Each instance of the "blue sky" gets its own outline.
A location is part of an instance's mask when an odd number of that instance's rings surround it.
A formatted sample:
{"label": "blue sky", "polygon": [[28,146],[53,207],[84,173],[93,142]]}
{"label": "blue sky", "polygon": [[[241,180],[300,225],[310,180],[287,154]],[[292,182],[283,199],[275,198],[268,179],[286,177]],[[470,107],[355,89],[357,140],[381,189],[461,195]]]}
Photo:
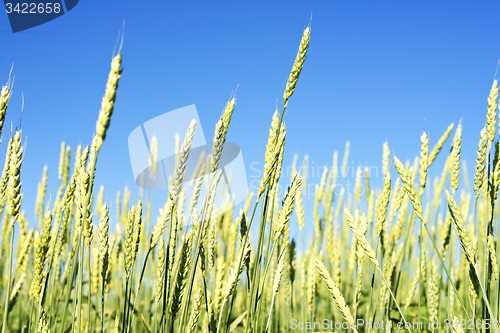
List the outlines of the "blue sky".
{"label": "blue sky", "polygon": [[[60,143],[64,139],[74,150],[79,143],[90,144],[119,30],[125,19],[125,37],[123,49],[123,72],[112,122],[98,162],[96,186],[104,184],[108,200],[115,201],[116,191],[127,185],[137,194],[128,153],[127,138],[133,129],[153,117],[184,106],[195,104],[207,139],[212,138],[214,126],[227,100],[236,89],[237,104],[227,138],[240,146],[247,166],[248,178],[252,179],[251,163],[263,161],[269,126],[276,104],[281,108],[283,90],[297,50],[302,31],[312,18],[312,33],[307,61],[286,115],[287,141],[284,164],[290,164],[294,153],[298,153],[300,161],[306,153],[314,165],[330,165],[334,149],[342,155],[345,141],[351,141],[351,166],[380,166],[383,141],[388,140],[391,149],[403,161],[419,154],[421,130],[427,130],[433,145],[451,122],[463,121],[462,157],[468,161],[469,170],[473,170],[479,134],[485,120],[487,96],[494,78],[500,51],[498,40],[499,2],[441,1],[352,1],[228,2],[106,1],[82,0],[72,11],[53,21],[26,31],[12,35],[6,13],[0,13],[0,37],[2,41],[0,56],[0,82],[6,82],[12,63],[15,76],[14,94],[9,108],[0,151],[3,157],[11,124],[18,126],[22,92],[25,101],[22,125],[28,144],[22,171],[24,207],[29,217],[33,216],[36,188],[45,164],[49,164],[49,191],[55,194]],[[431,176],[441,173],[444,154],[430,171]],[[380,187],[382,178],[373,179],[373,186]],[[308,182],[320,182],[318,176]]]}

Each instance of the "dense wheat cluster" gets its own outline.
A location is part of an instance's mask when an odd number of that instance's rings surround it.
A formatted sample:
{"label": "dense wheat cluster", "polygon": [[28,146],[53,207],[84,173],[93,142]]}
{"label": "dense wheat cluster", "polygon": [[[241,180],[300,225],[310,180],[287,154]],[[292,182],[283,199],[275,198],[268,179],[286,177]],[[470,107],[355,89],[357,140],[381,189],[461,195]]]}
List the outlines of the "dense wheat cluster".
{"label": "dense wheat cluster", "polygon": [[[496,79],[489,94],[484,128],[478,135],[478,148],[473,182],[468,181],[465,162],[461,160],[462,124],[450,125],[436,141],[423,131],[420,138],[421,148],[413,161],[402,162],[386,143],[381,144],[383,187],[377,190],[370,186],[370,169],[358,167],[353,194],[336,191],[338,178],[347,172],[350,144],[346,144],[341,166],[335,151],[332,167],[325,168],[311,205],[306,204],[308,158],[301,163],[294,159],[291,177],[281,177],[286,138],[285,111],[296,88],[307,54],[311,30],[309,26],[303,32],[296,58],[285,86],[283,109],[272,116],[264,159],[264,172],[257,194],[250,195],[238,211],[230,194],[220,183],[222,173],[219,164],[233,112],[237,112],[235,97],[229,99],[215,128],[212,155],[201,157],[193,175],[185,175],[196,125],[194,119],[183,137],[177,140],[178,151],[175,170],[169,180],[169,199],[157,213],[151,211],[153,191],[142,190],[137,202],[131,202],[129,190],[117,194],[115,203],[105,202],[105,187],[96,188],[94,181],[99,152],[110,124],[122,70],[122,59],[120,51],[113,59],[94,134],[89,145],[73,149],[62,143],[58,173],[59,190],[53,195],[46,194],[48,178],[47,166],[39,183],[35,210],[38,229],[27,219],[22,201],[22,165],[25,152],[23,134],[20,128],[0,143],[8,146],[0,181],[0,214],[2,222],[0,269],[2,332],[107,332],[246,333],[306,331],[310,332],[449,331],[498,331],[500,297],[498,223],[499,219],[500,147],[496,140],[498,88]],[[8,83],[0,93],[0,135],[11,94],[11,87]],[[156,175],[159,143],[154,137],[150,146],[151,175]],[[302,236],[298,241],[290,237],[290,223],[297,223]],[[444,165],[434,165],[437,154],[448,154]],[[429,168],[439,169],[440,177],[427,178]],[[277,190],[279,182],[289,188],[281,198]],[[187,196],[185,178],[194,188],[192,196]],[[215,205],[215,196],[225,197],[224,204]],[[310,225],[311,235],[304,235],[305,225]],[[303,251],[297,251],[296,242],[303,244]]]}

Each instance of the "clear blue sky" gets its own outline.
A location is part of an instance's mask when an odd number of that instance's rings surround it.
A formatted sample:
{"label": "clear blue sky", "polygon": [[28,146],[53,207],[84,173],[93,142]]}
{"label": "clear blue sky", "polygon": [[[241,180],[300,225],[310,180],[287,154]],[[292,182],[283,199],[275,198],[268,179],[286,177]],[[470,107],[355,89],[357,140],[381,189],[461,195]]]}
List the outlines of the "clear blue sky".
{"label": "clear blue sky", "polygon": [[[271,119],[276,103],[281,107],[283,90],[297,50],[302,31],[313,15],[310,48],[304,69],[286,115],[287,133],[285,164],[290,164],[294,153],[309,154],[312,165],[330,165],[333,151],[339,149],[341,158],[345,141],[351,141],[351,165],[380,165],[383,141],[388,140],[391,149],[404,161],[419,154],[421,130],[428,131],[432,146],[451,122],[463,121],[463,156],[469,163],[469,170],[473,170],[479,133],[485,121],[486,101],[500,56],[498,37],[499,2],[441,1],[352,1],[229,2],[105,1],[83,0],[71,12],[44,25],[16,34],[11,33],[6,13],[0,13],[0,82],[5,82],[14,62],[15,86],[0,147],[0,154],[4,154],[11,123],[18,126],[22,92],[25,98],[22,127],[28,143],[22,173],[24,200],[23,207],[32,219],[37,185],[44,165],[49,164],[49,191],[55,194],[60,143],[64,139],[74,150],[79,143],[90,144],[118,33],[125,19],[125,39],[123,49],[123,72],[112,122],[98,162],[96,187],[104,183],[108,200],[115,200],[116,191],[127,185],[137,194],[128,156],[127,137],[133,129],[155,116],[194,103],[208,139],[213,136],[214,125],[231,93],[237,88],[237,103],[227,139],[241,146],[250,181],[253,173],[249,166],[253,162],[262,162]],[[430,175],[440,174],[444,156],[440,157]],[[373,186],[380,187],[381,178],[373,180]]]}

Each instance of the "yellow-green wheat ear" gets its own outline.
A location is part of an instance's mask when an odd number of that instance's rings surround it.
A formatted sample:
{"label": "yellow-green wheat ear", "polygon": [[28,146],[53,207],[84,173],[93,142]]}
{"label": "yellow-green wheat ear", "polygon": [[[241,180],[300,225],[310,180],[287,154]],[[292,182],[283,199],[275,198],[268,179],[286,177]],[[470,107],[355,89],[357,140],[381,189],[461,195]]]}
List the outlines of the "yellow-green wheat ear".
{"label": "yellow-green wheat ear", "polygon": [[[277,295],[282,278],[285,265],[285,259],[286,257],[285,252],[283,252],[280,257],[273,281],[273,285],[272,289],[273,299]],[[286,251],[286,247],[285,249],[284,251]]]}
{"label": "yellow-green wheat ear", "polygon": [[[369,259],[374,263],[377,268],[380,266],[374,251],[368,242],[365,233],[364,235],[365,230],[360,230],[359,223],[357,226],[353,217],[349,211],[345,206],[344,208],[345,217],[348,223],[350,228],[357,240],[358,244],[362,248]],[[366,222],[366,217],[363,216],[362,220],[364,225]]]}
{"label": "yellow-green wheat ear", "polygon": [[382,171],[383,175],[386,175],[389,170],[389,163],[390,151],[389,146],[387,141],[385,141],[383,145],[382,164]]}
{"label": "yellow-green wheat ear", "polygon": [[196,121],[197,120],[193,119],[189,126],[185,137],[183,143],[181,150],[179,154],[177,154],[179,159],[174,172],[174,178],[171,184],[169,194],[171,199],[175,204],[177,200],[181,191],[182,184],[184,180],[187,162],[189,156],[194,135],[196,126]]}
{"label": "yellow-green wheat ear", "polygon": [[234,111],[236,101],[234,97],[232,97],[227,102],[223,113],[216,124],[216,130],[215,128],[213,147],[211,162],[211,172],[215,173],[218,167],[220,160],[224,143],[225,143],[227,133],[231,118]]}
{"label": "yellow-green wheat ear", "polygon": [[500,182],[500,155],[499,157],[500,151],[500,142],[497,141],[495,144],[495,153],[493,163],[493,169],[491,173],[490,180],[491,183],[490,198],[493,206],[496,201],[497,195]]}
{"label": "yellow-green wheat ear", "polygon": [[452,188],[456,191],[459,185],[460,171],[461,144],[462,134],[462,127],[460,123],[459,123],[454,137],[451,155],[452,155],[451,161],[450,174],[450,180]]}
{"label": "yellow-green wheat ear", "polygon": [[427,132],[423,132],[421,136],[421,153],[419,173],[420,177],[419,181],[420,183],[420,193],[418,194],[422,195],[425,188],[427,176],[428,165],[429,143],[429,139],[426,133]]}
{"label": "yellow-green wheat ear", "polygon": [[78,207],[78,219],[82,222],[84,226],[83,233],[85,237],[87,243],[89,247],[93,239],[93,229],[91,208],[93,193],[90,194],[90,201],[86,207],[86,200],[88,196],[91,187],[90,182],[90,175],[86,170],[85,165],[88,159],[89,147],[87,146],[84,150],[81,157],[79,161],[78,172],[76,183],[76,187]]}
{"label": "yellow-green wheat ear", "polygon": [[300,187],[299,192],[298,190],[296,198],[297,203],[297,207],[296,212],[297,216],[297,220],[301,233],[302,233],[305,226],[305,218],[302,193],[304,184],[303,183]]}
{"label": "yellow-green wheat ear", "polygon": [[386,220],[388,206],[390,197],[391,189],[391,178],[390,171],[387,171],[384,178],[384,184],[382,192],[379,197],[377,201],[376,208],[376,223],[379,235],[381,234],[384,229],[384,224]]}
{"label": "yellow-green wheat ear", "polygon": [[157,274],[156,278],[157,278],[155,290],[155,301],[156,307],[159,307],[161,298],[163,294],[164,279],[165,277],[164,272],[165,260],[166,262],[165,246],[163,237],[159,239],[158,258]]}
{"label": "yellow-green wheat ear", "polygon": [[38,186],[37,197],[36,195],[35,215],[41,220],[43,219],[44,211],[44,202],[46,193],[48,177],[48,167],[49,166],[45,165],[43,170],[43,174],[41,182],[39,182]]}
{"label": "yellow-green wheat ear", "polygon": [[133,242],[132,251],[132,265],[136,263],[135,262],[137,258],[139,247],[140,240],[140,236],[142,231],[142,200],[140,197],[136,208],[134,224]]}
{"label": "yellow-green wheat ear", "polygon": [[34,254],[33,273],[33,280],[30,291],[30,297],[36,299],[39,303],[45,275],[44,271],[47,260],[48,252],[51,239],[52,223],[52,216],[49,210],[45,215],[42,227],[42,231],[41,234],[36,233],[35,238]]}
{"label": "yellow-green wheat ear", "polygon": [[495,247],[495,243],[493,235],[489,234],[491,235],[488,235],[487,242],[490,262],[492,269],[490,273],[494,281],[497,281],[498,277],[498,269],[497,256]]}
{"label": "yellow-green wheat ear", "polygon": [[[0,136],[1,137],[2,131],[4,123],[6,116],[7,109],[10,98],[11,97],[10,84],[6,85],[8,86],[3,86],[1,91],[0,94]],[[1,142],[1,138],[0,137],[0,143]]]}
{"label": "yellow-green wheat ear", "polygon": [[41,290],[42,277],[44,261],[44,251],[43,242],[41,236],[36,232],[34,240],[34,262],[33,267],[34,265],[33,272],[33,281],[31,285],[30,292],[29,291],[30,298],[33,298],[37,301],[39,301],[39,294]]}
{"label": "yellow-green wheat ear", "polygon": [[264,173],[259,187],[258,196],[257,200],[259,200],[261,194],[264,192],[267,185],[270,180],[275,154],[275,147],[278,143],[276,141],[276,136],[278,129],[279,121],[278,110],[276,109],[274,113],[269,131],[268,143],[266,147],[265,160]]}
{"label": "yellow-green wheat ear", "polygon": [[196,330],[198,323],[198,318],[199,320],[201,306],[203,302],[203,296],[204,296],[202,287],[200,287],[195,298],[195,302],[193,305],[187,328],[187,333],[194,333]]}
{"label": "yellow-green wheat ear", "polygon": [[310,36],[311,28],[309,24],[303,32],[299,47],[298,52],[291,71],[288,79],[284,93],[284,108],[286,108],[288,104],[289,99],[293,94],[301,72],[303,65],[305,61],[309,45]]}
{"label": "yellow-green wheat ear", "polygon": [[428,302],[429,320],[432,322],[437,322],[438,318],[439,294],[440,293],[439,286],[439,281],[440,275],[439,275],[437,266],[433,260],[432,262],[432,267],[431,278],[429,282],[428,293]]}
{"label": "yellow-green wheat ear", "polygon": [[499,89],[497,80],[495,78],[487,100],[488,104],[487,114],[486,121],[486,125],[488,133],[489,145],[491,145],[495,137],[496,126],[496,110],[497,106],[498,94]]}
{"label": "yellow-green wheat ear", "polygon": [[242,208],[240,208],[239,217],[238,216],[239,223],[240,229],[239,227],[240,235],[241,239],[243,239],[247,233],[248,229],[247,221],[246,220],[246,216]]}
{"label": "yellow-green wheat ear", "polygon": [[66,157],[66,145],[64,141],[62,141],[61,144],[60,155],[59,159],[58,172],[58,179],[62,180],[65,167]]}
{"label": "yellow-green wheat ear", "polygon": [[42,306],[40,313],[40,317],[36,333],[50,333],[49,325],[47,321],[46,314],[46,313]]}
{"label": "yellow-green wheat ear", "polygon": [[132,262],[133,254],[133,249],[134,235],[133,237],[134,229],[135,211],[136,207],[132,206],[129,211],[125,227],[125,270],[127,280],[130,276],[130,271],[133,264]]}
{"label": "yellow-green wheat ear", "polygon": [[16,272],[26,271],[28,267],[28,263],[30,262],[30,256],[33,243],[34,234],[34,230],[32,228],[27,235],[23,237],[21,246],[19,249],[19,254],[16,259]]}
{"label": "yellow-green wheat ear", "polygon": [[109,209],[105,202],[101,209],[102,214],[101,215],[99,226],[100,253],[101,269],[101,274],[104,280],[106,273],[108,269],[109,257]]}
{"label": "yellow-green wheat ear", "polygon": [[151,249],[155,247],[158,243],[158,242],[163,236],[163,232],[168,220],[168,217],[170,213],[171,201],[170,201],[165,204],[164,208],[161,208],[159,217],[157,219],[157,223],[155,224],[153,232],[151,236],[150,247]]}
{"label": "yellow-green wheat ear", "polygon": [[275,239],[278,239],[280,237],[288,223],[294,207],[295,199],[297,193],[300,189],[301,183],[301,179],[297,173],[293,180],[290,188],[284,199],[282,208],[279,215],[278,220],[276,227],[275,234]]}
{"label": "yellow-green wheat ear", "polygon": [[483,184],[485,175],[486,159],[486,154],[488,139],[488,132],[485,126],[481,131],[479,144],[478,145],[477,157],[476,161],[474,179],[474,190],[476,194],[476,197],[478,197],[480,193],[480,190]]}
{"label": "yellow-green wheat ear", "polygon": [[475,300],[478,296],[478,293],[481,287],[480,282],[476,273],[476,259],[475,254],[477,251],[477,242],[471,240],[468,233],[464,222],[461,216],[460,210],[455,201],[452,194],[447,190],[445,190],[448,203],[449,212],[451,213],[454,224],[454,228],[456,232],[463,249],[466,259],[469,264],[469,276],[471,283],[469,290],[474,298]]}
{"label": "yellow-green wheat ear", "polygon": [[[340,290],[331,277],[328,271],[321,260],[317,258],[310,260],[314,260],[319,273],[327,285],[328,288],[338,307],[344,318],[349,324],[354,324],[354,319],[351,314],[348,305],[347,305],[343,296]],[[357,333],[356,327],[352,326],[353,332]]]}
{"label": "yellow-green wheat ear", "polygon": [[[277,156],[275,157],[277,158],[275,167],[273,168],[274,176],[270,180],[270,188],[275,191],[280,178],[283,159],[284,154],[285,142],[286,130],[284,121],[282,122],[280,127],[280,131],[278,139],[276,148],[279,148],[279,151],[276,152]],[[325,173],[325,177],[323,177],[323,185],[326,178],[326,171]]]}
{"label": "yellow-green wheat ear", "polygon": [[2,172],[2,174],[0,180],[0,207],[3,207],[7,198],[7,192],[9,176],[10,161],[10,157],[12,152],[13,139],[12,135],[9,140],[4,165]]}
{"label": "yellow-green wheat ear", "polygon": [[114,106],[116,98],[116,94],[119,80],[121,76],[122,72],[121,63],[122,65],[122,56],[119,52],[113,59],[111,65],[111,70],[109,74],[105,92],[104,96],[102,100],[101,107],[96,125],[97,145],[97,149],[100,149],[101,146],[106,137],[106,133],[108,129],[110,124],[110,120],[114,110]]}
{"label": "yellow-green wheat ear", "polygon": [[401,161],[394,155],[393,157],[393,161],[398,173],[400,176],[405,190],[408,194],[410,200],[414,208],[416,214],[425,224],[425,220],[423,217],[423,211],[421,203],[418,197],[413,184],[411,178],[408,174],[408,172]]}
{"label": "yellow-green wheat ear", "polygon": [[151,140],[150,145],[150,157],[149,155],[150,160],[149,173],[150,173],[149,177],[154,179],[156,177],[158,161],[158,141],[156,135],[154,135]]}
{"label": "yellow-green wheat ear", "polygon": [[452,217],[454,224],[454,228],[456,232],[464,251],[465,256],[467,260],[470,264],[475,264],[475,259],[472,242],[469,237],[467,231],[465,224],[461,216],[459,208],[456,203],[454,199],[452,194],[447,190],[445,190],[446,195],[448,203],[448,207]]}
{"label": "yellow-green wheat ear", "polygon": [[439,152],[440,152],[444,144],[449,137],[454,126],[452,122],[447,128],[430,153],[429,155],[428,166],[432,165]]}
{"label": "yellow-green wheat ear", "polygon": [[[250,258],[250,248],[247,243],[241,264],[237,261],[233,263],[229,271],[229,275],[228,279],[225,283],[225,285],[221,291],[224,297],[224,300],[226,300],[233,294],[236,287],[239,281],[239,278],[247,264],[249,264]],[[239,258],[243,250],[242,246],[238,251],[239,254],[238,257]]]}
{"label": "yellow-green wheat ear", "polygon": [[19,219],[20,209],[22,199],[21,188],[22,183],[20,181],[21,167],[23,159],[23,153],[24,149],[21,145],[21,131],[16,131],[13,141],[10,157],[9,175],[8,190],[8,205],[9,213],[13,220],[13,223]]}

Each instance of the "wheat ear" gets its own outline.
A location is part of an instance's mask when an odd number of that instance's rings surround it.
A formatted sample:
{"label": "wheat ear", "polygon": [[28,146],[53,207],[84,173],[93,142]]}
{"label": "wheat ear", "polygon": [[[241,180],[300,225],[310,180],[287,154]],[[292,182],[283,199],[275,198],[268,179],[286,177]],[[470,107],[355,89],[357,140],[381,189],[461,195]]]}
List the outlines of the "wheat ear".
{"label": "wheat ear", "polygon": [[486,121],[486,125],[488,133],[489,145],[491,145],[495,137],[496,125],[495,127],[496,117],[496,112],[498,96],[498,83],[496,78],[493,83],[487,100],[488,104],[487,114]]}
{"label": "wheat ear", "polygon": [[486,153],[488,141],[488,132],[485,126],[481,131],[480,136],[480,140],[478,146],[477,156],[475,168],[474,181],[474,190],[476,194],[476,198],[479,196],[480,190],[483,184],[485,175],[486,159]]}
{"label": "wheat ear", "polygon": [[156,224],[155,224],[153,232],[151,236],[150,247],[151,249],[155,247],[158,243],[159,240],[163,237],[163,233],[164,229],[166,226],[171,209],[171,201],[168,201],[165,205],[163,209],[161,207],[160,209]]}
{"label": "wheat ear", "polygon": [[265,157],[264,174],[261,181],[259,188],[257,201],[261,195],[264,191],[266,186],[271,178],[272,172],[272,168],[274,164],[276,148],[278,144],[276,141],[276,136],[278,131],[279,121],[278,110],[276,109],[273,115],[271,126],[269,130],[268,142],[266,148]]}
{"label": "wheat ear", "polygon": [[296,175],[293,180],[291,186],[284,199],[282,208],[280,212],[276,226],[275,235],[275,239],[279,238],[283,232],[284,229],[287,225],[294,207],[295,197],[297,193],[300,189],[301,184],[301,180],[300,176]]}
{"label": "wheat ear", "polygon": [[43,170],[43,174],[41,182],[39,182],[38,187],[36,198],[36,203],[35,214],[40,220],[43,219],[44,211],[43,213],[44,205],[44,201],[46,193],[48,176],[48,167],[49,166],[45,165]]}
{"label": "wheat ear", "polygon": [[434,261],[432,263],[432,269],[431,278],[429,282],[428,299],[429,322],[436,322],[438,319],[439,294],[439,288],[438,284],[439,282],[439,278],[438,269]]}
{"label": "wheat ear", "polygon": [[9,199],[8,204],[9,213],[13,220],[13,223],[19,219],[20,208],[23,195],[21,192],[21,186],[22,184],[20,180],[21,168],[23,157],[24,147],[21,146],[21,131],[16,131],[14,136],[12,145],[11,149],[9,170],[8,195]]}
{"label": "wheat ear", "polygon": [[429,156],[428,157],[429,151],[429,139],[425,131],[424,131],[421,136],[421,141],[420,164],[419,173],[420,177],[419,181],[420,185],[420,190],[419,194],[422,195],[426,185],[427,173],[428,168],[429,164],[428,162]]}
{"label": "wheat ear", "polygon": [[174,177],[169,190],[169,195],[171,199],[175,204],[179,196],[184,179],[187,162],[190,152],[195,130],[196,124],[196,120],[193,119],[189,126],[185,137],[183,143],[181,150],[179,154],[179,162],[176,166],[174,173]]}
{"label": "wheat ear", "polygon": [[447,128],[436,144],[433,148],[429,155],[429,160],[428,165],[431,166],[438,154],[441,150],[444,144],[447,140],[449,137],[454,126],[452,122]]}
{"label": "wheat ear", "polygon": [[202,286],[200,287],[197,292],[189,320],[187,328],[186,333],[194,333],[196,330],[198,324],[198,320],[200,315],[201,306],[203,299],[203,295],[204,295]]}
{"label": "wheat ear", "polygon": [[496,281],[498,280],[498,271],[497,256],[495,247],[495,243],[493,235],[489,234],[488,237],[487,242],[490,262],[492,269],[490,273],[493,277],[493,280]]}
{"label": "wheat ear", "polygon": [[356,238],[358,243],[362,248],[365,252],[367,256],[375,265],[379,269],[380,265],[377,259],[374,251],[366,239],[366,236],[363,234],[358,225],[355,224],[354,219],[352,215],[346,207],[344,209],[345,217],[353,233]]}
{"label": "wheat ear", "polygon": [[122,65],[122,57],[120,52],[113,59],[111,65],[111,70],[109,74],[107,82],[104,96],[101,103],[101,107],[96,125],[97,145],[98,151],[102,145],[102,144],[106,137],[106,133],[109,127],[112,114],[113,114],[116,95],[119,80],[122,74],[121,63]]}
{"label": "wheat ear", "polygon": [[10,77],[7,85],[2,87],[2,89],[0,93],[0,143],[1,141],[1,135],[5,119],[9,101],[12,94],[11,90]]}
{"label": "wheat ear", "polygon": [[40,312],[40,316],[36,333],[50,333],[49,325],[46,318],[46,313],[43,307],[42,307]]}
{"label": "wheat ear", "polygon": [[156,282],[155,295],[155,300],[156,308],[158,308],[160,304],[160,302],[163,292],[164,280],[165,278],[164,273],[164,269],[166,257],[165,250],[165,245],[163,237],[161,237],[159,241],[158,256],[157,278]]}
{"label": "wheat ear", "polygon": [[155,179],[156,177],[158,161],[158,141],[156,135],[155,135],[151,138],[150,145],[150,149],[149,160],[150,158],[149,165],[149,177]]}
{"label": "wheat ear", "polygon": [[104,280],[105,276],[108,269],[109,259],[109,209],[105,202],[102,207],[102,212],[99,225],[99,231],[100,249],[101,275]]}
{"label": "wheat ear", "polygon": [[46,263],[48,255],[49,246],[51,238],[51,230],[52,216],[49,211],[45,216],[41,234],[37,233],[35,236],[34,257],[33,280],[30,291],[30,297],[35,299],[38,302],[40,302],[40,298],[43,285],[44,275],[44,270]]}
{"label": "wheat ear", "polygon": [[387,141],[385,141],[383,145],[382,162],[382,174],[385,175],[386,175],[389,170],[389,165],[390,151],[389,146]]}
{"label": "wheat ear", "polygon": [[306,58],[309,45],[310,35],[311,29],[308,25],[303,32],[299,47],[299,49],[291,71],[287,82],[286,87],[283,98],[284,98],[284,108],[287,108],[289,98],[293,95],[295,88],[297,83]]}
{"label": "wheat ear", "polygon": [[460,123],[459,123],[454,137],[451,155],[452,157],[451,159],[450,178],[451,185],[455,192],[458,188],[460,175],[460,168],[461,146],[461,139],[462,127]]}
{"label": "wheat ear", "polygon": [[344,318],[350,325],[354,333],[358,332],[354,324],[354,319],[351,314],[348,305],[347,305],[343,296],[338,287],[333,280],[328,272],[326,268],[320,259],[316,258],[315,261],[316,266],[320,275],[326,283],[329,290],[338,307]]}
{"label": "wheat ear", "polygon": [[425,219],[423,217],[423,211],[421,203],[418,197],[410,177],[406,169],[400,160],[394,155],[393,158],[394,164],[401,178],[405,190],[408,194],[411,202],[415,211],[416,215],[425,223]]}
{"label": "wheat ear", "polygon": [[389,171],[385,173],[384,180],[384,184],[382,192],[379,197],[377,201],[376,207],[376,224],[378,231],[379,236],[384,229],[384,224],[386,220],[388,206],[390,197],[391,189],[391,176]]}
{"label": "wheat ear", "polygon": [[229,124],[235,107],[236,101],[234,97],[227,102],[223,113],[216,124],[216,127],[214,137],[213,148],[211,160],[211,173],[213,173],[217,170],[222,153],[223,147],[225,142]]}

